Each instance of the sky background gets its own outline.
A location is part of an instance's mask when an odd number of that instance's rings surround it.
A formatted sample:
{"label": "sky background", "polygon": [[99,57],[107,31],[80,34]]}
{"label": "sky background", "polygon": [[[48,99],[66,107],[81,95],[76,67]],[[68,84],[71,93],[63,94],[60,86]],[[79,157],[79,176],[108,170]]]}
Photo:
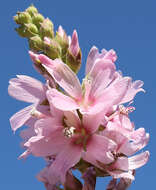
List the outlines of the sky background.
{"label": "sky background", "polygon": [[[79,37],[79,41],[83,56],[82,65],[81,69],[79,73],[79,78],[83,79],[85,64],[88,52],[93,45],[97,46],[101,50],[102,48],[109,49],[113,48],[117,53],[118,59],[116,63],[118,69],[122,70],[123,74],[131,77],[135,80],[139,79],[144,81],[144,87],[146,93],[140,93],[136,96],[134,104],[137,110],[132,114],[132,119],[135,123],[136,128],[143,127],[150,133],[150,140],[149,145],[144,149],[150,151],[151,156],[149,162],[143,167],[137,170],[136,175],[136,179],[129,190],[140,190],[155,189],[156,169],[155,165],[156,161],[156,123],[156,46],[156,0],[81,0],[77,1],[71,0],[62,1],[44,0],[6,0],[1,2],[0,9],[0,18],[1,22],[0,31],[0,79],[1,83],[0,92],[1,107],[0,112],[1,126],[0,149],[0,189],[7,190],[43,190],[43,184],[37,181],[35,177],[38,172],[46,165],[42,159],[30,156],[26,161],[16,159],[23,151],[20,145],[19,131],[14,135],[10,127],[9,121],[9,117],[27,105],[27,104],[16,100],[10,97],[7,92],[8,83],[9,79],[14,77],[18,74],[25,74],[42,80],[42,77],[33,69],[31,61],[28,54],[28,44],[26,40],[19,37],[14,30],[16,26],[12,18],[18,11],[24,11],[32,2],[45,17],[49,17],[54,23],[56,30],[61,23],[68,34],[72,34],[73,29],[77,29]],[[96,190],[104,190],[109,179],[105,178],[98,178]]]}

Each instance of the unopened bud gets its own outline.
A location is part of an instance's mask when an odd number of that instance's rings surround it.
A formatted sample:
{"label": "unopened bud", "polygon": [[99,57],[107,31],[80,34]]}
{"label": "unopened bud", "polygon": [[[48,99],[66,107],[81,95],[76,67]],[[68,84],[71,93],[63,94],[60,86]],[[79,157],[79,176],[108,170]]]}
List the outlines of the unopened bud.
{"label": "unopened bud", "polygon": [[27,37],[28,35],[27,34],[26,27],[22,25],[23,26],[18,27],[20,28],[15,28],[15,29],[20,36],[23,37]]}
{"label": "unopened bud", "polygon": [[76,73],[79,71],[81,64],[81,59],[82,55],[81,54],[81,50],[79,50],[79,52],[77,56],[76,57],[72,55],[70,51],[67,51],[66,58],[66,62],[69,67]]}
{"label": "unopened bud", "polygon": [[56,33],[55,39],[60,45],[62,49],[62,53],[65,54],[67,51],[69,44],[69,42],[68,37],[66,33],[63,29],[62,26],[59,26],[58,31]]}
{"label": "unopened bud", "polygon": [[37,8],[33,5],[32,5],[26,9],[26,13],[27,11],[32,17],[35,13],[39,13],[38,12]]}
{"label": "unopened bud", "polygon": [[30,49],[34,50],[39,51],[43,49],[43,42],[41,38],[37,35],[33,37],[32,36],[29,40],[29,43]]}
{"label": "unopened bud", "polygon": [[78,54],[80,50],[79,44],[78,37],[76,30],[74,30],[71,41],[69,48],[69,52],[74,56],[76,57]]}
{"label": "unopened bud", "polygon": [[50,39],[47,41],[48,40],[44,41],[44,49],[46,53],[48,56],[49,57],[52,59],[56,59],[56,58],[60,57],[61,52],[61,48],[57,41],[53,39],[50,40]]}
{"label": "unopened bud", "polygon": [[44,21],[44,17],[39,13],[35,13],[32,18],[33,23],[38,27],[40,27],[40,24]]}
{"label": "unopened bud", "polygon": [[31,15],[30,17],[29,13],[25,12],[19,12],[19,14],[18,12],[16,16],[14,16],[14,19],[17,24],[21,24],[30,23],[32,22]]}
{"label": "unopened bud", "polygon": [[26,28],[27,26],[27,30],[30,34],[29,33],[30,37],[31,37],[37,34],[38,34],[38,29],[34,24],[30,23],[29,24],[25,24]]}
{"label": "unopened bud", "polygon": [[76,30],[74,30],[71,41],[69,39],[69,44],[70,42],[66,57],[66,62],[69,67],[76,73],[77,73],[80,68],[81,62],[81,51],[79,45],[78,38]]}
{"label": "unopened bud", "polygon": [[44,20],[41,24],[40,30],[42,37],[48,37],[53,38],[54,37],[53,24],[48,18]]}

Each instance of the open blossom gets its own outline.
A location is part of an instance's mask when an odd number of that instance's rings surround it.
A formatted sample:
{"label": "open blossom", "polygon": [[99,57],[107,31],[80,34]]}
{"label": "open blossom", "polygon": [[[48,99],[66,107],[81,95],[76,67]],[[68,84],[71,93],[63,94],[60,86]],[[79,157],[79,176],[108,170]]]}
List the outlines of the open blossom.
{"label": "open blossom", "polygon": [[[34,114],[38,114],[38,112],[36,112],[36,109],[41,112],[43,113],[47,113],[47,106],[41,105],[46,98],[46,93],[47,87],[44,85],[39,81],[31,77],[23,75],[17,75],[17,78],[14,78],[9,81],[9,84],[8,91],[10,95],[18,100],[24,101],[25,102],[32,103],[32,105],[26,107],[15,114],[10,118],[10,121],[12,129],[15,131],[19,128],[26,123],[29,123],[31,126],[34,121],[34,118],[32,117]],[[38,117],[40,117],[39,114]]]}
{"label": "open blossom", "polygon": [[[86,70],[86,76],[81,85],[75,73],[64,63],[59,59],[52,60],[44,55],[40,55],[30,52],[31,58],[35,61],[40,61],[48,73],[61,88],[59,90],[43,84],[35,79],[30,77],[21,75],[14,79],[10,79],[10,84],[8,90],[10,95],[19,100],[25,101],[33,104],[20,111],[10,118],[10,122],[14,131],[25,124],[30,127],[20,132],[23,139],[23,145],[27,150],[19,157],[24,158],[31,154],[36,156],[50,159],[50,164],[38,174],[38,179],[44,183],[47,190],[56,189],[57,184],[65,184],[66,177],[69,170],[82,160],[101,170],[102,172],[115,178],[129,179],[130,181],[134,179],[133,171],[142,166],[148,161],[149,155],[148,150],[135,156],[134,154],[146,146],[149,139],[149,134],[145,132],[144,128],[135,129],[134,125],[130,120],[128,114],[134,110],[133,106],[125,107],[121,104],[132,101],[137,92],[145,90],[142,89],[143,81],[132,81],[130,77],[124,77],[117,71],[114,63],[117,57],[113,50],[107,51],[103,49],[100,54],[95,46],[93,47],[88,56]],[[87,181],[86,188],[89,185]]]}
{"label": "open blossom", "polygon": [[149,140],[149,134],[145,132],[145,128],[140,128],[136,130],[135,130],[134,126],[129,119],[128,114],[129,113],[124,111],[129,110],[133,109],[131,108],[126,108],[122,107],[122,109],[117,110],[115,114],[114,113],[112,118],[112,116],[108,117],[108,121],[106,129],[101,132],[101,135],[103,135],[117,143],[116,150],[114,150],[115,162],[114,162],[107,167],[108,166],[103,166],[107,171],[113,178],[128,178],[132,180],[134,179],[134,176],[132,175],[132,171],[144,165],[148,161],[149,157],[149,152],[147,151],[144,152],[134,156],[131,155],[133,155],[140,150],[146,146]]}
{"label": "open blossom", "polygon": [[49,156],[56,156],[54,161],[51,165],[48,170],[49,173],[47,174],[49,182],[54,185],[60,180],[64,184],[67,171],[78,163],[81,158],[94,165],[98,162],[97,161],[101,162],[104,164],[109,164],[114,161],[114,157],[111,152],[115,149],[116,145],[117,144],[110,139],[104,136],[98,134],[98,130],[103,114],[99,113],[95,115],[88,115],[84,114],[81,121],[76,112],[65,112],[54,110],[53,104],[51,102],[51,96],[49,95],[50,91],[48,91],[47,94],[48,99],[51,105],[51,111],[53,116],[55,113],[55,117],[46,117],[37,121],[34,128],[35,128],[36,136],[31,137],[25,144],[25,147],[27,147],[29,152],[36,156],[48,157]]}
{"label": "open blossom", "polygon": [[51,90],[52,101],[55,106],[59,109],[66,111],[79,109],[81,113],[94,114],[103,110],[106,112],[112,107],[119,104],[128,102],[132,100],[137,92],[144,90],[140,87],[143,85],[142,81],[138,81],[132,82],[130,77],[122,77],[120,73],[117,72],[114,62],[117,56],[113,50],[108,51],[104,50],[100,54],[94,46],[90,52],[87,61],[86,72],[86,76],[83,81],[82,86],[81,86],[79,81],[76,75],[72,72],[70,68],[59,59],[52,60],[44,55],[38,55],[38,58],[46,69],[51,75],[58,84],[65,90],[66,94],[63,94],[55,89]]}

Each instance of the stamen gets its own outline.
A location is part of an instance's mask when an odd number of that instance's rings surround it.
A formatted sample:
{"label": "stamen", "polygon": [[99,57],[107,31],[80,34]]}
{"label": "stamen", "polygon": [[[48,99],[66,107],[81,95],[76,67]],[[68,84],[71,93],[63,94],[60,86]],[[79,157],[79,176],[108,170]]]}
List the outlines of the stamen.
{"label": "stamen", "polygon": [[127,108],[122,105],[119,105],[119,111],[122,115],[123,114],[127,115],[135,110],[135,107],[132,106],[128,107]]}
{"label": "stamen", "polygon": [[35,109],[37,108],[33,107],[30,113],[31,116],[35,118],[40,119],[45,117],[45,115],[37,110]]}
{"label": "stamen", "polygon": [[69,128],[65,128],[63,131],[65,137],[70,138],[74,135],[75,129],[73,126]]}

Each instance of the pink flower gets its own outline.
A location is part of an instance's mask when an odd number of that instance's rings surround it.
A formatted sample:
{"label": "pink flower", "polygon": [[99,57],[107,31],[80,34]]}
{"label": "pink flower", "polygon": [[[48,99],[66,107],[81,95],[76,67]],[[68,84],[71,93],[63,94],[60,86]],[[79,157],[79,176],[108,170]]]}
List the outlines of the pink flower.
{"label": "pink flower", "polygon": [[106,112],[115,105],[118,105],[132,100],[137,92],[142,91],[142,81],[137,81],[133,83],[131,82],[131,78],[127,77],[123,77],[118,73],[116,72],[114,62],[116,59],[116,55],[113,50],[107,51],[103,49],[100,55],[95,47],[93,47],[90,52],[87,61],[86,72],[86,76],[81,86],[79,81],[76,75],[72,72],[70,68],[59,59],[52,60],[44,55],[39,55],[38,58],[57,83],[64,89],[67,95],[62,94],[55,89],[53,89],[49,92],[52,98],[52,102],[56,108],[67,111],[72,110],[80,109],[80,113],[95,114],[103,110]]}
{"label": "pink flower", "polygon": [[[105,129],[100,134],[112,140],[117,144],[116,149],[113,153],[115,158],[115,162],[114,162],[107,167],[107,166],[103,168],[106,169],[109,174],[113,176],[113,178],[130,178],[132,181],[134,178],[133,174],[132,176],[132,171],[146,164],[149,158],[149,152],[147,151],[144,152],[134,156],[131,155],[133,155],[140,150],[146,146],[149,140],[149,134],[145,132],[144,128],[140,128],[136,130],[134,128],[134,124],[131,123],[128,117],[128,113],[127,113],[123,111],[130,110],[130,108],[122,108],[122,110],[116,112],[118,113],[113,113],[114,117],[110,116],[110,121],[109,119],[107,125]],[[128,156],[133,156],[131,157]]]}
{"label": "pink flower", "polygon": [[34,121],[33,115],[34,115],[39,118],[42,114],[40,116],[40,112],[45,113],[47,113],[47,106],[41,105],[42,103],[46,98],[46,93],[47,87],[37,80],[33,78],[23,75],[17,75],[17,78],[14,78],[9,81],[10,85],[9,83],[8,91],[11,96],[19,100],[30,103],[34,103],[33,104],[21,110],[15,114],[10,118],[11,128],[12,126],[13,131],[15,131],[23,125],[27,123],[29,123],[30,126]]}
{"label": "pink flower", "polygon": [[48,100],[50,104],[52,117],[46,117],[37,121],[34,127],[36,134],[37,135],[32,137],[25,143],[25,147],[27,147],[29,152],[36,156],[47,157],[55,156],[55,159],[49,168],[47,176],[49,182],[53,185],[60,181],[64,184],[67,171],[78,163],[81,157],[82,158],[93,165],[97,165],[97,161],[101,162],[105,164],[109,164],[114,161],[114,157],[111,152],[116,149],[116,143],[104,136],[98,134],[98,130],[101,120],[103,116],[103,113],[99,113],[95,115],[90,115],[84,114],[82,120],[80,119],[75,111],[71,112],[68,111],[63,113],[62,111],[56,110],[51,102],[52,99],[48,90],[47,94]]}

